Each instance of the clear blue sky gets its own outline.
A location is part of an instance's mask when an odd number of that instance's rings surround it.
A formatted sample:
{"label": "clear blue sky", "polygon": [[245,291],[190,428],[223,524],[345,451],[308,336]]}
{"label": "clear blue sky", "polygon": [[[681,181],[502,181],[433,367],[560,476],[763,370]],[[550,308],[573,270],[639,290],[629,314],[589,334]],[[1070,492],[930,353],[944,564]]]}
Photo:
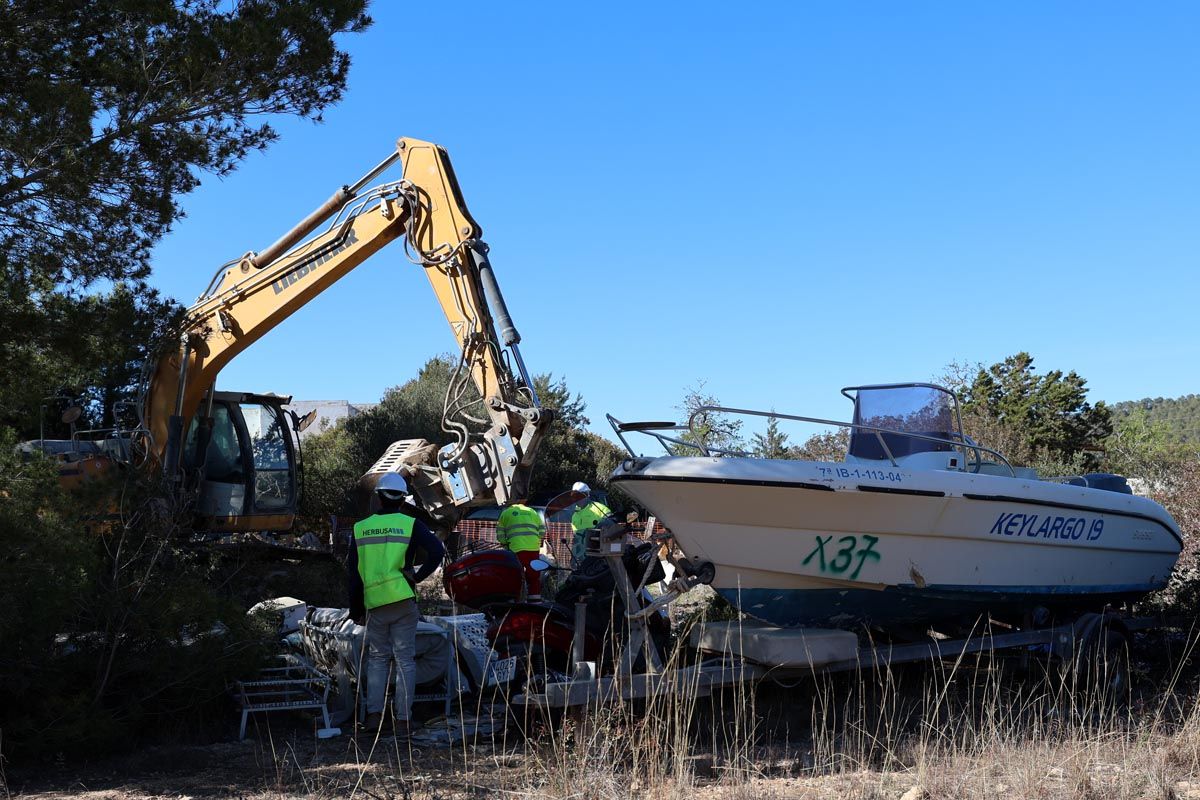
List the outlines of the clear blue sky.
{"label": "clear blue sky", "polygon": [[[319,125],[284,120],[281,141],[225,179],[208,178],[184,203],[188,216],[156,250],[154,283],[186,303],[196,297],[220,263],[268,244],[332,193],[379,161],[402,134],[446,145],[472,212],[483,228],[531,370],[563,376],[586,400],[597,431],[607,411],[626,419],[672,417],[685,388],[700,379],[727,404],[844,418],[843,384],[931,379],[950,361],[992,362],[1027,349],[1041,368],[1075,369],[1089,381],[1092,399],[1117,400],[1200,392],[1200,278],[1200,5],[1193,3],[944,3],[628,4],[401,3],[376,0],[370,31],[344,41],[354,60],[346,96]],[[221,388],[290,393],[298,398],[370,401],[411,376],[428,357],[456,347],[423,277],[394,245],[291,318],[224,370]]]}

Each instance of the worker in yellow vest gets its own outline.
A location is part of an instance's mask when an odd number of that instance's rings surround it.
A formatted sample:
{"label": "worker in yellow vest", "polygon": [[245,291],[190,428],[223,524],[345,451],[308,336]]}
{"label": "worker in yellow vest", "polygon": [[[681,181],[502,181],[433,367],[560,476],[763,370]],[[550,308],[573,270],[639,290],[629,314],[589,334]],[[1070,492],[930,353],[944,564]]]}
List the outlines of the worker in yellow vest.
{"label": "worker in yellow vest", "polygon": [[585,482],[576,482],[572,487],[573,492],[581,493],[583,497],[577,502],[578,508],[573,514],[571,521],[574,534],[572,545],[572,556],[575,564],[582,562],[586,556],[586,548],[587,532],[599,522],[612,513],[610,509],[604,504],[591,498],[592,490]]}
{"label": "worker in yellow vest", "polygon": [[541,601],[540,573],[531,566],[532,562],[539,557],[541,545],[545,534],[544,524],[537,511],[525,505],[517,503],[509,506],[502,511],[497,524],[497,541],[515,554],[525,568],[527,599],[531,601]]}
{"label": "worker in yellow vest", "polygon": [[[395,658],[394,725],[397,737],[407,737],[411,731],[410,717],[416,676],[416,635],[419,613],[415,597],[415,586],[437,569],[444,555],[444,546],[423,522],[400,512],[408,491],[406,481],[401,475],[389,472],[381,476],[375,488],[381,511],[355,524],[348,560],[348,586],[351,618],[360,625],[365,623],[368,648],[366,676],[367,682],[366,729],[377,732],[382,724],[390,661]],[[422,553],[420,566],[414,573],[415,556]]]}

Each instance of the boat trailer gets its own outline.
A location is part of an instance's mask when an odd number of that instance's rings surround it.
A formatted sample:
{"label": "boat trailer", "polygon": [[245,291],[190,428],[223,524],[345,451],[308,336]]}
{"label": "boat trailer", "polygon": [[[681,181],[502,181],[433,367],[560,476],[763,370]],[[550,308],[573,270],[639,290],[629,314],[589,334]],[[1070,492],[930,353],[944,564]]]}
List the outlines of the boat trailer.
{"label": "boat trailer", "polygon": [[[697,625],[691,632],[690,642],[703,656],[699,663],[667,669],[645,622],[650,614],[659,613],[686,592],[713,579],[712,564],[694,562],[675,551],[669,531],[654,533],[655,520],[652,516],[645,530],[647,540],[667,547],[668,559],[676,570],[665,591],[646,606],[640,600],[646,581],[633,582],[622,559],[628,527],[610,521],[599,525],[589,533],[587,555],[604,557],[624,602],[629,635],[612,674],[600,675],[596,663],[583,660],[583,603],[577,605],[572,671],[566,680],[550,680],[509,699],[514,706],[547,710],[653,698],[683,693],[693,697],[706,697],[714,691],[755,682],[792,682],[800,678],[830,673],[879,670],[906,663],[959,660],[967,656],[1022,650],[1052,657],[1076,674],[1082,674],[1112,632],[1127,641],[1134,632],[1172,625],[1157,617],[1126,617],[1111,611],[1085,614],[1069,622],[1053,626],[995,633],[990,626],[965,638],[935,638],[909,643],[863,644],[852,631],[817,628],[779,628],[748,619]],[[645,671],[633,670],[640,654],[644,654]]]}

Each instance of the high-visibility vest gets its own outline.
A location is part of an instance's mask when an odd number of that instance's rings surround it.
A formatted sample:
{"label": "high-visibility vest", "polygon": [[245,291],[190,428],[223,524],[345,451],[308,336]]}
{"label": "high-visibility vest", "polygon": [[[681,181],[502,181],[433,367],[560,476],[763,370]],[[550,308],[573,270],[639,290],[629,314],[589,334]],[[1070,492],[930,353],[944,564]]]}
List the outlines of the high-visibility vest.
{"label": "high-visibility vest", "polygon": [[610,509],[601,503],[593,501],[574,512],[571,521],[574,532],[574,539],[572,545],[572,554],[577,561],[581,560],[586,557],[586,532],[611,513]]}
{"label": "high-visibility vest", "polygon": [[363,581],[365,606],[368,610],[414,597],[414,590],[403,573],[406,556],[415,522],[414,518],[398,513],[374,515],[354,524],[354,539],[357,552],[358,571]]}
{"label": "high-visibility vest", "polygon": [[578,532],[588,530],[596,525],[596,523],[612,513],[610,509],[601,503],[593,501],[574,512],[571,520],[574,531]]}
{"label": "high-visibility vest", "polygon": [[500,544],[505,546],[514,553],[540,550],[542,539],[544,535],[544,526],[540,517],[534,509],[521,504],[515,504],[504,509],[499,518],[497,526],[497,539]]}

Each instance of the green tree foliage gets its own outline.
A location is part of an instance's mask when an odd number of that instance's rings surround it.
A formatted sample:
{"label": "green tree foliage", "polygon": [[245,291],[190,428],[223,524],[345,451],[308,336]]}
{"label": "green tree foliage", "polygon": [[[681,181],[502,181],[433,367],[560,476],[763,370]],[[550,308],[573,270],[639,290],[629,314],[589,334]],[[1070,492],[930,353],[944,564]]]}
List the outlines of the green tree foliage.
{"label": "green tree foliage", "polygon": [[303,446],[304,468],[304,485],[301,503],[303,515],[315,521],[322,521],[330,515],[353,515],[359,513],[354,491],[359,479],[393,441],[420,438],[443,444],[451,438],[441,427],[443,408],[455,363],[449,355],[431,358],[419,371],[415,378],[387,391],[377,406],[307,440]]}
{"label": "green tree foliage", "polygon": [[[345,422],[346,430],[354,444],[356,457],[365,469],[381,455],[392,442],[404,438],[421,438],[442,444],[452,438],[442,427],[442,416],[445,398],[455,363],[449,356],[440,356],[429,360],[419,371],[415,378],[387,391],[377,406]],[[482,423],[474,426],[477,431],[483,428]]]}
{"label": "green tree foliage", "polygon": [[609,441],[586,430],[591,420],[585,415],[586,404],[580,395],[571,393],[564,377],[554,381],[553,376],[547,374],[534,377],[535,388],[544,406],[555,410],[556,419],[543,440],[531,482],[531,497],[546,499],[568,489],[576,481],[584,481],[597,490],[606,487],[609,475],[620,459],[619,449]]}
{"label": "green tree foliage", "polygon": [[0,651],[0,672],[17,680],[16,687],[0,679],[0,688],[12,688],[20,695],[37,674],[19,674],[21,665],[40,662],[51,649],[59,626],[81,608],[89,574],[95,571],[87,538],[68,511],[71,507],[59,489],[56,470],[45,460],[21,461],[15,450],[16,442],[10,431],[0,430],[0,536],[3,555],[0,560],[0,589],[3,593],[5,613],[0,615],[0,640],[6,644]]}
{"label": "green tree foliage", "polygon": [[1183,534],[1184,546],[1167,590],[1162,596],[1150,599],[1173,614],[1195,618],[1200,614],[1200,459],[1194,455],[1182,456],[1176,454],[1169,468],[1158,470],[1170,476],[1166,481],[1152,486],[1149,494],[1169,511]]}
{"label": "green tree foliage", "polygon": [[979,368],[974,377],[961,391],[964,429],[973,438],[998,450],[1017,463],[1051,463],[1087,471],[1099,465],[1097,452],[1112,430],[1111,412],[1102,401],[1093,405],[1087,402],[1086,380],[1073,371],[1064,374],[1060,369],[1036,375],[1033,357],[1023,351],[987,368]]}
{"label": "green tree foliage", "polygon": [[1145,408],[1134,408],[1131,412],[1118,418],[1112,435],[1106,444],[1104,469],[1128,476],[1137,492],[1151,497],[1169,511],[1183,534],[1183,550],[1165,591],[1147,599],[1147,605],[1171,615],[1195,616],[1200,605],[1200,459],[1192,448],[1172,442],[1172,430],[1166,421],[1153,418]]}
{"label": "green tree foliage", "polygon": [[780,424],[778,418],[772,416],[768,418],[764,433],[755,433],[752,437],[752,451],[755,456],[772,459],[784,459],[789,458],[791,449],[788,445],[788,435],[780,430]]}
{"label": "green tree foliage", "polygon": [[608,479],[623,460],[629,457],[625,449],[597,434],[587,431],[586,436],[595,458],[595,477],[594,482],[588,481],[590,485],[600,487],[609,487]]}
{"label": "green tree foliage", "polygon": [[[58,421],[64,405],[81,404],[87,412],[78,428],[114,427],[114,402],[136,398],[144,367],[159,347],[173,340],[168,335],[176,326],[182,310],[176,303],[143,286],[122,281],[106,292],[90,294],[50,293],[36,305],[25,303],[8,304],[0,291],[0,336],[12,337],[11,345],[0,349],[0,374],[18,376],[22,379],[0,383],[0,423],[16,428],[23,439],[37,436],[44,423],[47,438],[65,438],[70,432]],[[46,399],[56,395],[70,400],[46,403]]]}
{"label": "green tree foliage", "polygon": [[63,393],[83,395],[90,406],[89,424],[109,424],[112,401],[128,394],[130,377],[157,328],[170,324],[178,309],[146,287],[151,248],[181,215],[180,198],[197,186],[202,174],[227,174],[248,152],[266,147],[277,135],[267,120],[282,114],[315,119],[344,92],[349,59],[335,44],[334,36],[366,28],[365,0],[247,0],[233,4],[210,0],[95,0],[91,2],[6,0],[0,20],[0,256],[0,424],[16,425],[24,438],[37,435],[37,410],[43,397]]}
{"label": "green tree foliage", "polygon": [[1146,398],[1135,401],[1126,401],[1114,404],[1112,408],[1114,419],[1118,420],[1141,412],[1145,413],[1147,422],[1154,424],[1161,424],[1166,441],[1173,444],[1200,445],[1200,394],[1190,394],[1177,398]]}
{"label": "green tree foliage", "polygon": [[31,291],[46,292],[56,285],[143,278],[147,274],[150,249],[181,213],[177,198],[197,187],[200,173],[227,174],[249,151],[263,149],[278,136],[266,120],[271,114],[316,118],[344,92],[350,58],[333,42],[336,34],[363,30],[369,24],[363,0],[246,0],[232,5],[215,0],[92,0],[8,0],[0,17],[0,82],[6,88],[0,106],[0,248],[7,276]]}
{"label": "green tree foliage", "polygon": [[1168,484],[1181,452],[1170,443],[1170,431],[1165,422],[1152,419],[1146,410],[1138,408],[1126,415],[1117,416],[1113,432],[1105,444],[1105,469],[1120,474],[1139,479],[1156,486]]}
{"label": "green tree foliage", "polygon": [[308,526],[322,531],[331,515],[352,515],[356,513],[354,489],[365,468],[355,450],[355,442],[342,423],[326,429],[303,440],[301,448],[303,475],[300,499],[300,514]]}
{"label": "green tree foliage", "polygon": [[813,434],[802,445],[790,447],[788,457],[795,459],[828,462],[839,462],[844,461],[849,445],[849,428],[837,428],[836,430]]}
{"label": "green tree foliage", "polygon": [[[429,359],[414,379],[387,391],[379,405],[307,440],[304,447],[305,481],[302,512],[316,524],[333,514],[353,515],[357,513],[354,491],[359,478],[394,440],[420,437],[440,445],[453,440],[452,434],[442,429],[441,420],[448,387],[451,383],[455,362],[449,355]],[[543,439],[532,477],[531,496],[540,499],[559,493],[580,479],[600,489],[619,460],[619,451],[612,443],[587,431],[586,404],[578,394],[572,394],[564,379],[546,375],[534,376],[535,388],[544,407],[555,410],[556,419]],[[485,426],[477,421],[470,424],[478,432]],[[468,393],[468,402],[479,395]]]}
{"label": "green tree foliage", "polygon": [[[693,421],[691,429],[680,433],[677,438],[706,449],[715,449],[725,451],[740,451],[745,447],[742,438],[743,421],[720,412],[700,411],[707,406],[720,406],[719,398],[705,391],[706,381],[701,380],[694,386],[687,389],[682,404],[677,407],[685,416],[684,422]],[[696,454],[696,449],[682,447],[677,449],[677,453],[683,455]]]}

